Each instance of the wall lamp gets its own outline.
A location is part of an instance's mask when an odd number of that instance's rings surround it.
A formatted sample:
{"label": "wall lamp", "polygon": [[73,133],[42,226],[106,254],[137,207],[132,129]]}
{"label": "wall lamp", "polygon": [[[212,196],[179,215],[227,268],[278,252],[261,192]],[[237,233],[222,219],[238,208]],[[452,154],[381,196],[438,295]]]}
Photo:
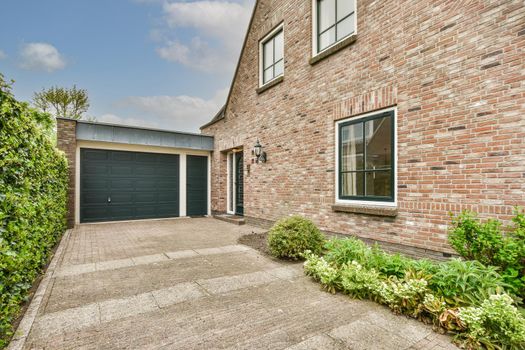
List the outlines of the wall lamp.
{"label": "wall lamp", "polygon": [[266,152],[264,150],[263,152],[263,147],[260,143],[258,138],[255,145],[254,144],[253,152],[256,157],[256,162],[259,163],[265,163],[267,160]]}

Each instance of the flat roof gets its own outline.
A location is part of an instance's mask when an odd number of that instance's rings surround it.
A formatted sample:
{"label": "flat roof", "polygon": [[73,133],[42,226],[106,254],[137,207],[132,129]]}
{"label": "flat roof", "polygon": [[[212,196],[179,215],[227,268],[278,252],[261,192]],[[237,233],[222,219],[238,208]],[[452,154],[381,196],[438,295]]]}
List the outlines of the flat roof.
{"label": "flat roof", "polygon": [[130,144],[167,147],[200,150],[213,151],[214,141],[212,136],[193,133],[132,126],[72,119],[66,118],[57,118],[61,119],[74,121],[77,123],[76,132],[76,140],[109,142],[116,143]]}

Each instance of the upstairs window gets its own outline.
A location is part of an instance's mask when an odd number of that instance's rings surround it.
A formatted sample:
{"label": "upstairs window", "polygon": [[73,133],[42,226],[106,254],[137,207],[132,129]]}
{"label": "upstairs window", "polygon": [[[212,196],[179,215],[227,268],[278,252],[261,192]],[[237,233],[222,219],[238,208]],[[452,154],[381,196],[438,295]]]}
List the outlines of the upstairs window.
{"label": "upstairs window", "polygon": [[261,55],[260,84],[261,86],[283,75],[284,73],[284,40],[283,27],[280,25],[261,41],[260,48]]}
{"label": "upstairs window", "polygon": [[354,33],[356,24],[355,17],[355,0],[315,0],[316,4],[315,8],[316,12],[316,26],[315,30],[316,38],[315,37],[317,54]]}
{"label": "upstairs window", "polygon": [[394,168],[395,153],[394,146],[395,128],[394,111],[386,111],[355,120],[343,121],[338,124],[339,155],[338,164],[338,178],[339,189],[338,198],[344,200],[358,200],[388,202],[394,202],[395,166]]}

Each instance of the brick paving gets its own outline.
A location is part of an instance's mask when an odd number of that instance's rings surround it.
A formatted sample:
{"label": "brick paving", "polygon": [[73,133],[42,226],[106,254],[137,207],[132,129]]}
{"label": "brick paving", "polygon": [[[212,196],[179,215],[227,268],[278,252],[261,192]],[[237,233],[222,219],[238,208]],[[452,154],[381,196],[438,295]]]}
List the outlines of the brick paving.
{"label": "brick paving", "polygon": [[236,244],[239,235],[260,231],[254,227],[234,225],[209,218],[79,225],[63,243],[66,247],[45,293],[25,345],[26,349],[286,349],[455,349],[449,337],[434,333],[431,328],[417,321],[393,314],[386,308],[371,302],[354,300],[342,295],[332,295],[321,291],[318,285],[303,275],[301,264],[284,263],[264,256],[250,248]]}

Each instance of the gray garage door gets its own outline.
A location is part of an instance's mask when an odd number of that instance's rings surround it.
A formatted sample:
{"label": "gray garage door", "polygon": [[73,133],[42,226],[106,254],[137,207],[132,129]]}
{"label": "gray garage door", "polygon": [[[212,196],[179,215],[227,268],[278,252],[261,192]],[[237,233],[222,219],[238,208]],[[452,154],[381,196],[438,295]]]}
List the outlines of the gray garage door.
{"label": "gray garage door", "polygon": [[173,217],[179,216],[179,155],[87,149],[81,149],[80,180],[80,222],[92,222]]}

